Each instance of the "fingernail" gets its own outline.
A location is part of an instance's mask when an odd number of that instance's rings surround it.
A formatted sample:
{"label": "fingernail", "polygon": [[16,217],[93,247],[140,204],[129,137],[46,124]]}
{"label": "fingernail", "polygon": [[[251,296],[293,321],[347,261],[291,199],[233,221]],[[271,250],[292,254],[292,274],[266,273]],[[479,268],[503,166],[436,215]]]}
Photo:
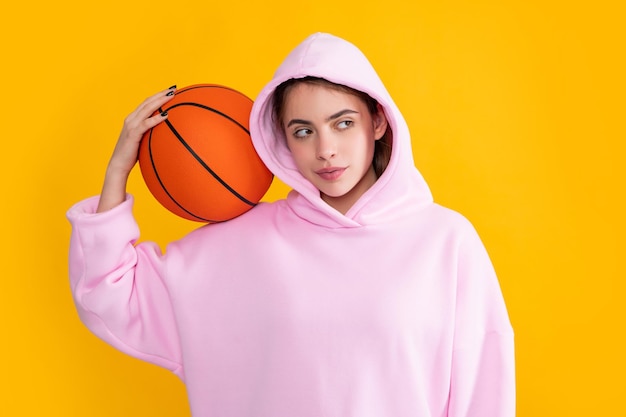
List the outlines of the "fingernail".
{"label": "fingernail", "polygon": [[176,89],[176,85],[172,85],[172,86],[168,88],[169,90]]}
{"label": "fingernail", "polygon": [[166,95],[166,96],[170,96],[174,95],[174,91],[169,91]]}
{"label": "fingernail", "polygon": [[169,112],[165,111],[160,114],[162,118],[163,117],[166,117],[168,113]]}

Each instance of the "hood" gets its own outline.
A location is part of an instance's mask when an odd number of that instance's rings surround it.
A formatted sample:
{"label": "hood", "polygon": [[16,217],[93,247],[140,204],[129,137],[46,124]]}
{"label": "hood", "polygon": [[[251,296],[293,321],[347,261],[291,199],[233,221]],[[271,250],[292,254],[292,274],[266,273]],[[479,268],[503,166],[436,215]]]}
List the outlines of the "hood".
{"label": "hood", "polygon": [[[358,227],[391,221],[400,217],[415,215],[417,209],[432,201],[431,193],[422,176],[414,166],[410,136],[406,122],[372,66],[362,52],[351,43],[329,34],[317,33],[308,37],[290,53],[275,73],[273,78],[258,95],[251,112],[250,130],[253,143],[259,155],[269,169],[282,181],[293,189],[286,200],[297,215],[312,223],[331,228],[348,227]],[[353,206],[344,216],[321,199],[318,189],[300,174],[280,132],[276,132],[272,117],[272,95],[277,86],[292,78],[302,78],[308,76],[318,77],[365,92],[381,104],[393,134],[391,159],[386,169],[377,181]]]}

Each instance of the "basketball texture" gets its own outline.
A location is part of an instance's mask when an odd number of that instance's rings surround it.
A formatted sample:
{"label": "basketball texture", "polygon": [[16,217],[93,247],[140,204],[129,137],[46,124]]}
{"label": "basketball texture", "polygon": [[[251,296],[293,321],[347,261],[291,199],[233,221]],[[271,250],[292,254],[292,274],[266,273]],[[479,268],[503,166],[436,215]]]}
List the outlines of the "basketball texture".
{"label": "basketball texture", "polygon": [[243,94],[225,86],[209,84],[198,84],[179,89],[174,96],[159,112],[168,111],[168,118],[144,134],[139,151],[139,164],[143,178],[152,195],[166,208],[173,213],[188,220],[203,222],[223,222],[243,214],[258,203],[270,186],[273,176],[258,156],[252,144],[249,132],[249,118],[253,101]]}

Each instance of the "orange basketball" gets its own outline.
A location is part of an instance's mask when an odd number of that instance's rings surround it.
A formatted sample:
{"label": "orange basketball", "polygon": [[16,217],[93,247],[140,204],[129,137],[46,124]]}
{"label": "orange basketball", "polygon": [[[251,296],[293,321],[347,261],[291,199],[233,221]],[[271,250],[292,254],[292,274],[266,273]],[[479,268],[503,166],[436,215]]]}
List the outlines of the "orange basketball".
{"label": "orange basketball", "polygon": [[273,176],[258,156],[252,144],[249,132],[249,118],[253,102],[246,95],[225,86],[206,84],[198,84],[177,90],[174,97],[158,112],[168,111],[168,118],[144,134],[139,151],[139,165],[147,187],[156,199],[171,212],[186,219],[202,222],[219,222],[229,220],[246,212],[259,202],[270,186]]}

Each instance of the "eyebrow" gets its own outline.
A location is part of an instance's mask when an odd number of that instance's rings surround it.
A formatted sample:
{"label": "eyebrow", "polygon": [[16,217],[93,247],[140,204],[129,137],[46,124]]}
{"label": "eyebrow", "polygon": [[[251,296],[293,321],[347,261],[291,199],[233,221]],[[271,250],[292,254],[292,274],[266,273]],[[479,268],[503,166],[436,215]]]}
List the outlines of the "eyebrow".
{"label": "eyebrow", "polygon": [[[325,121],[328,122],[343,116],[347,114],[358,114],[358,112],[354,110],[348,109],[344,109],[327,117]],[[312,122],[307,120],[301,119],[293,119],[288,122],[287,127],[289,127],[294,124],[312,124]]]}

